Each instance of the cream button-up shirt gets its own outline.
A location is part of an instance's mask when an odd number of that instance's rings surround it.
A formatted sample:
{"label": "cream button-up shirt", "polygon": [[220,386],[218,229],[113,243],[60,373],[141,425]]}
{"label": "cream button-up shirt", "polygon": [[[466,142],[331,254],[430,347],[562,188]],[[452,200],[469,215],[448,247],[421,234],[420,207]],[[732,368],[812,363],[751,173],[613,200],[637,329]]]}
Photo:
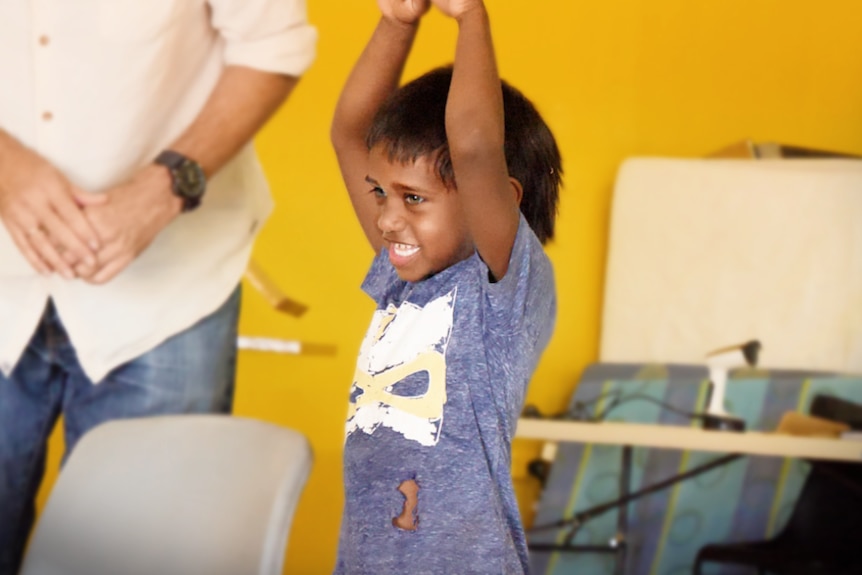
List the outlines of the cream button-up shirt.
{"label": "cream button-up shirt", "polygon": [[[307,23],[305,0],[8,0],[2,0],[0,10],[0,128],[45,157],[81,188],[97,193],[128,178],[173,141],[195,118],[227,64],[297,76],[303,74],[315,56],[316,31]],[[96,383],[115,367],[142,354],[217,309],[237,285],[244,270],[256,232],[272,209],[269,191],[252,146],[248,145],[210,180],[201,208],[178,216],[132,264],[107,284],[99,286],[36,273],[15,246],[4,226],[0,225],[0,371],[9,376],[34,332],[49,297],[53,299],[86,374]]]}

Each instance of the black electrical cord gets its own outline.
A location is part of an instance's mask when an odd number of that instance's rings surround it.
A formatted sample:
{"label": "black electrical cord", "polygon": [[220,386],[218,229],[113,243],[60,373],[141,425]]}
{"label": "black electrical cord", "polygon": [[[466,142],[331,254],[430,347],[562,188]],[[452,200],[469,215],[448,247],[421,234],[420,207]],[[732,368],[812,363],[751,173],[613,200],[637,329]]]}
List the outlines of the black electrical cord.
{"label": "black electrical cord", "polygon": [[[576,401],[570,409],[550,416],[545,416],[533,405],[526,406],[522,415],[528,418],[537,418],[559,420],[598,422],[604,421],[613,410],[626,403],[636,400],[644,400],[658,405],[678,415],[694,420],[703,418],[705,414],[696,412],[691,412],[680,408],[669,403],[658,400],[648,395],[639,393],[624,395],[622,391],[613,391],[608,393],[601,394],[588,400]],[[596,403],[611,398],[609,405],[600,412],[596,413],[586,408]]]}

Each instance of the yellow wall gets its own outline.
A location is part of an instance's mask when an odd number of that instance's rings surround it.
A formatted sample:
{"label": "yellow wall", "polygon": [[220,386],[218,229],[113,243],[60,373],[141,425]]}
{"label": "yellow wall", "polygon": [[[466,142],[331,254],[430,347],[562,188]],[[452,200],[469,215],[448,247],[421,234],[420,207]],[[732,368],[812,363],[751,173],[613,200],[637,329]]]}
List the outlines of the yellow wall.
{"label": "yellow wall", "polygon": [[[527,400],[547,411],[562,409],[583,367],[597,356],[605,239],[614,171],[626,155],[699,156],[745,137],[862,153],[862,60],[858,29],[862,16],[862,3],[852,0],[819,3],[808,0],[488,0],[502,73],[534,100],[555,132],[564,156],[566,179],[556,241],[548,250],[556,268],[559,299],[558,328],[531,387]],[[350,210],[328,141],[328,127],[339,89],[377,19],[374,0],[308,0],[310,16],[320,31],[319,58],[289,102],[256,141],[277,201],[277,210],[261,234],[254,254],[291,296],[311,306],[304,318],[296,319],[270,311],[260,295],[249,287],[244,294],[241,330],[246,335],[282,337],[338,345],[336,357],[288,356],[243,352],[240,359],[236,412],[297,428],[308,435],[315,450],[316,463],[296,516],[288,555],[287,572],[305,575],[327,574],[333,565],[342,497],[340,461],[346,400],[356,352],[373,306],[358,288],[372,255]],[[422,31],[406,75],[410,77],[451,59],[455,34],[453,24],[433,14]],[[536,451],[535,443],[515,442],[516,474]],[[524,478],[518,480],[522,501],[529,501],[536,485]]]}

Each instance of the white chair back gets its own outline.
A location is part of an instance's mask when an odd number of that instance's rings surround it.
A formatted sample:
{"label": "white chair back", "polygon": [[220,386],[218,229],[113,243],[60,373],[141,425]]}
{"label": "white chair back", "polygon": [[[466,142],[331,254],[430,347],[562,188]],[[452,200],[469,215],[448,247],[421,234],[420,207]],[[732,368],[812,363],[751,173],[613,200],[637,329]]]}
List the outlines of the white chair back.
{"label": "white chair back", "polygon": [[313,463],[309,443],[301,433],[268,423],[236,417],[212,415],[177,415],[113,421],[95,428],[81,439],[61,472],[38,523],[24,561],[21,575],[281,575],[293,514]]}

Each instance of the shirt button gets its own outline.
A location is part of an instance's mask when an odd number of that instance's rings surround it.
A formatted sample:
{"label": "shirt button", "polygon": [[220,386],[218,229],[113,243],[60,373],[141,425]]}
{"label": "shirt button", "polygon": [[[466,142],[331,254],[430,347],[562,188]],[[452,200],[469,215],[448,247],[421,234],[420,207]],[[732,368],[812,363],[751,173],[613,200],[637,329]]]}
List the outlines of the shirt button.
{"label": "shirt button", "polygon": [[52,120],[53,116],[52,112],[48,111],[44,111],[42,115],[42,119],[47,122]]}
{"label": "shirt button", "polygon": [[50,42],[50,37],[46,35],[43,35],[39,37],[38,41],[41,46],[47,46]]}

